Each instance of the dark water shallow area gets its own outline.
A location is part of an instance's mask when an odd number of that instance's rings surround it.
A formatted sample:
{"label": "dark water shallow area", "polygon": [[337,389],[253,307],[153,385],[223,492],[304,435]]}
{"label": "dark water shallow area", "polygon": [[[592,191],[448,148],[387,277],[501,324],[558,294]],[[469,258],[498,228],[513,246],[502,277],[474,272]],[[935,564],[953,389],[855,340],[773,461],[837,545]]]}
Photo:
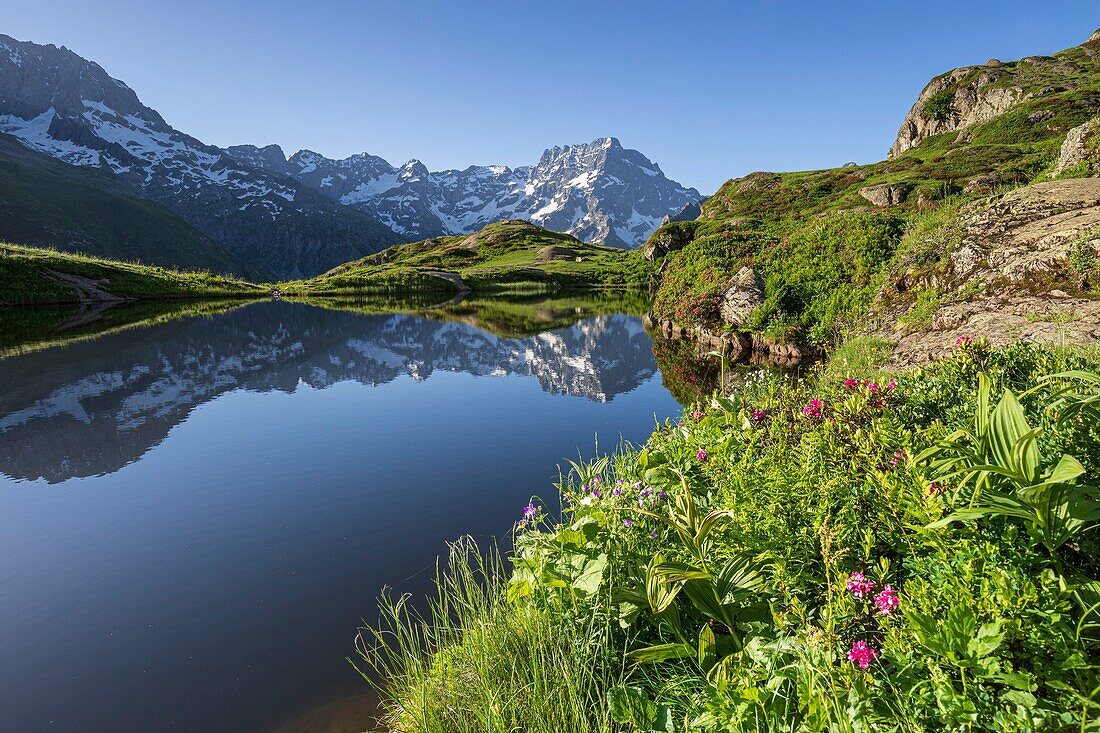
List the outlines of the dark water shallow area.
{"label": "dark water shallow area", "polygon": [[374,600],[383,585],[414,594],[426,591],[444,543],[467,533],[484,541],[507,536],[523,505],[536,494],[555,507],[553,483],[563,459],[612,448],[622,439],[641,443],[657,421],[680,413],[679,403],[704,390],[711,367],[668,366],[691,373],[668,388],[635,304],[562,300],[519,304],[503,302],[397,309],[388,304],[234,303],[112,313],[97,320],[66,312],[7,312],[0,324],[0,545],[0,731],[329,731],[362,729],[372,699],[349,663],[356,626],[375,613]]}

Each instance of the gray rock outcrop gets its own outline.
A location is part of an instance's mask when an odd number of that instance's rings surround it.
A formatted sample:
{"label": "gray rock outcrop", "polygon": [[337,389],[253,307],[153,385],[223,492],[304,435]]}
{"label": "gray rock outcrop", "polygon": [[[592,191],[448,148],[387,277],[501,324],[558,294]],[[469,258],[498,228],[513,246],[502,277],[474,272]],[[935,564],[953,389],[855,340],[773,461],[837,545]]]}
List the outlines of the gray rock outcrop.
{"label": "gray rock outcrop", "polygon": [[735,327],[742,327],[746,326],[753,313],[763,303],[764,293],[762,284],[754,269],[750,266],[744,266],[734,277],[730,285],[723,294],[720,305],[720,314],[723,321]]}
{"label": "gray rock outcrop", "polygon": [[876,206],[883,207],[902,203],[907,197],[912,188],[911,184],[903,183],[883,183],[859,189],[858,194]]}
{"label": "gray rock outcrop", "polygon": [[934,78],[923,90],[901,124],[898,134],[888,154],[888,158],[893,158],[918,144],[927,137],[949,131],[959,130],[990,120],[1029,98],[1030,94],[1017,87],[991,86],[1009,72],[1002,66],[989,65],[981,67],[963,67]]}
{"label": "gray rock outcrop", "polygon": [[1090,174],[1096,171],[1100,160],[1100,116],[1070,130],[1061,148],[1055,171],[1059,173],[1084,163],[1089,163]]}
{"label": "gray rock outcrop", "polygon": [[962,220],[964,234],[961,244],[950,256],[952,275],[959,281],[974,279],[986,283],[1001,281],[1024,284],[1034,278],[1055,274],[1064,269],[1072,248],[1080,242],[1090,245],[1100,255],[1100,178],[1082,178],[1042,183],[1014,190],[994,201],[977,202],[964,214]]}

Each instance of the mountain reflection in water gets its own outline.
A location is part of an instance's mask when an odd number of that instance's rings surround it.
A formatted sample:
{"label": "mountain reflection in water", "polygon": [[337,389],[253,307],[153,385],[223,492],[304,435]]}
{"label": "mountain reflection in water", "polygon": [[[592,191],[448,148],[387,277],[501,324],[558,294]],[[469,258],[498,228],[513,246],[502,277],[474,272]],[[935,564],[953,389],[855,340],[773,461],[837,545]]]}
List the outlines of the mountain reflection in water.
{"label": "mountain reflection in water", "polygon": [[658,422],[681,412],[659,375],[650,338],[635,313],[645,308],[616,293],[606,302],[574,297],[450,302],[292,302],[139,304],[91,314],[78,308],[0,310],[0,570],[5,596],[0,608],[0,731],[196,731],[218,733],[361,729],[369,724],[370,690],[349,665],[356,626],[377,617],[376,598],[383,586],[420,596],[429,591],[436,559],[451,541],[467,534],[482,542],[508,537],[522,508],[532,497],[556,509],[555,480],[563,460],[647,438]]}
{"label": "mountain reflection in water", "polygon": [[0,374],[0,471],[11,477],[59,482],[75,476],[92,476],[116,471],[161,442],[195,407],[233,390],[293,392],[302,385],[320,389],[349,380],[376,387],[405,375],[419,381],[429,379],[435,370],[489,377],[512,375],[534,378],[544,391],[606,402],[653,377],[657,369],[649,339],[638,318],[622,315],[592,316],[570,326],[522,338],[501,337],[456,321],[437,321],[406,314],[362,315],[284,302],[265,302],[249,305],[213,318],[182,320],[131,333],[73,344],[60,351],[44,350],[5,359]]}

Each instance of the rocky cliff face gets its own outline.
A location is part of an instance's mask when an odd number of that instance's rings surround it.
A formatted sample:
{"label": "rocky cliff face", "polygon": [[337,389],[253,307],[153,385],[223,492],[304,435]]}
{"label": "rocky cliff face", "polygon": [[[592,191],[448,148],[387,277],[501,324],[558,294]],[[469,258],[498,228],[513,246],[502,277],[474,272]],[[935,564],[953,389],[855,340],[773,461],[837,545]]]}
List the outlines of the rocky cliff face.
{"label": "rocky cliff face", "polygon": [[[1009,62],[991,59],[982,65],[961,67],[936,77],[927,84],[904,119],[887,157],[893,158],[914,147],[929,136],[956,131],[964,138],[966,129],[993,119],[1032,99],[1063,96],[1060,106],[1063,110],[1074,106],[1095,107],[1094,70],[1100,49],[1100,31],[1096,31],[1084,44],[1052,56],[1031,56]],[[1060,114],[1056,108],[1033,110],[1026,120],[1027,125],[1042,125]]]}
{"label": "rocky cliff face", "polygon": [[901,124],[897,137],[889,151],[888,157],[892,158],[917,145],[926,138],[938,134],[962,129],[990,120],[1029,98],[1030,94],[1022,89],[1011,85],[1011,71],[992,59],[985,67],[962,67],[935,78],[925,87]]}
{"label": "rocky cliff face", "polygon": [[261,276],[282,277],[316,274],[342,262],[369,254],[398,241],[397,235],[368,214],[341,206],[290,176],[250,164],[172,128],[156,111],[142,104],[135,92],[97,65],[62,47],[22,42],[0,34],[0,130],[28,147],[75,166],[107,171],[128,192],[158,202],[227,247]]}
{"label": "rocky cliff face", "polygon": [[588,241],[626,247],[639,246],[666,216],[694,206],[702,197],[695,189],[684,187],[666,177],[657,165],[637,151],[624,148],[617,139],[608,137],[585,144],[548,148],[535,165],[513,168],[502,166],[471,166],[463,170],[429,171],[423,163],[414,159],[397,168],[381,158],[364,153],[341,160],[333,160],[311,151],[300,151],[287,159],[276,145],[262,148],[246,145],[231,147],[228,151],[242,161],[291,176],[332,199],[376,217],[406,239],[415,240],[431,237],[470,233],[501,219],[520,219]]}

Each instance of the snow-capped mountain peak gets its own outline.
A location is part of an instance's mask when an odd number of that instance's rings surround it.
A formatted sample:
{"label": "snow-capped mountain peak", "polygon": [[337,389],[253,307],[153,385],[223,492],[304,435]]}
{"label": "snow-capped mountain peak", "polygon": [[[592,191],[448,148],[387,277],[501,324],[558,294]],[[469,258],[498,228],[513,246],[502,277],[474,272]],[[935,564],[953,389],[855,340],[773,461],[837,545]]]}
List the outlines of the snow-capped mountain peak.
{"label": "snow-capped mountain peak", "polygon": [[[470,233],[500,219],[522,219],[590,241],[630,247],[641,244],[665,217],[701,200],[699,192],[668,180],[658,166],[636,150],[625,149],[615,137],[601,137],[587,144],[556,146],[546,149],[535,165],[515,168],[500,165],[470,166],[462,170],[429,171],[423,163],[413,158],[398,169],[379,157],[363,153],[340,160],[329,159],[311,151],[302,151],[291,157],[289,169],[274,160],[269,164],[344,204],[373,215],[408,239]],[[246,160],[266,162],[261,148],[240,145],[229,150]]]}

